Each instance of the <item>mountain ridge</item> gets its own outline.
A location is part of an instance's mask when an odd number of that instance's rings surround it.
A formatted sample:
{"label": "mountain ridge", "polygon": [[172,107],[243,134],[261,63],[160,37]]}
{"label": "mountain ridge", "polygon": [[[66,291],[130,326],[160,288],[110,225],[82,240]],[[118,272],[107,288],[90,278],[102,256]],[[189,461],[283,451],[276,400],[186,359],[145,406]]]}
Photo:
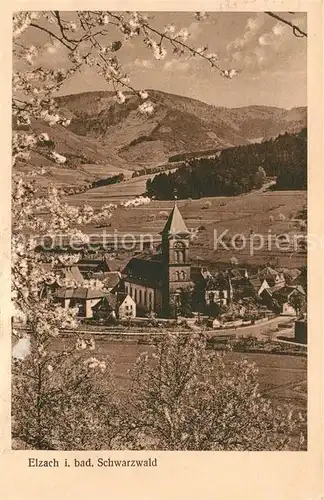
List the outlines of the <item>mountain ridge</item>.
{"label": "mountain ridge", "polygon": [[[43,160],[46,167],[53,170],[51,181],[55,182],[59,170],[67,169],[66,182],[62,176],[61,184],[87,183],[91,179],[108,177],[112,172],[117,173],[123,169],[131,172],[144,167],[155,167],[168,161],[169,157],[176,154],[195,151],[224,149],[235,146],[245,145],[270,139],[286,132],[296,133],[307,126],[307,107],[301,107],[287,109],[271,106],[253,105],[236,108],[219,107],[188,97],[152,89],[148,89],[149,98],[155,106],[155,112],[149,116],[142,115],[138,109],[141,99],[131,92],[125,92],[126,100],[123,104],[117,104],[113,91],[98,91],[64,95],[55,98],[64,115],[72,121],[67,128],[57,125],[49,127],[39,120],[31,125],[31,130],[47,132],[54,144],[55,151],[68,157],[68,163],[63,166],[56,165],[43,155],[43,151],[37,148],[28,164],[31,169],[40,165]],[[71,168],[81,173],[83,164],[102,165],[101,170],[90,176],[81,174],[79,180],[76,174],[68,179]]]}

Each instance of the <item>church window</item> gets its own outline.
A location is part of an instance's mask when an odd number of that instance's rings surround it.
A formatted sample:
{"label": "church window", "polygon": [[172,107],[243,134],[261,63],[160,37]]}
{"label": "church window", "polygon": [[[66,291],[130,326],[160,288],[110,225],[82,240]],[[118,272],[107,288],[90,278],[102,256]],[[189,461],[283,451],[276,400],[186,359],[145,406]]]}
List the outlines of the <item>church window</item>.
{"label": "church window", "polygon": [[184,271],[181,271],[181,279],[184,280],[186,279],[186,275]]}
{"label": "church window", "polygon": [[184,258],[183,251],[179,251],[177,252],[178,256],[177,259],[178,263],[182,263],[184,262]]}

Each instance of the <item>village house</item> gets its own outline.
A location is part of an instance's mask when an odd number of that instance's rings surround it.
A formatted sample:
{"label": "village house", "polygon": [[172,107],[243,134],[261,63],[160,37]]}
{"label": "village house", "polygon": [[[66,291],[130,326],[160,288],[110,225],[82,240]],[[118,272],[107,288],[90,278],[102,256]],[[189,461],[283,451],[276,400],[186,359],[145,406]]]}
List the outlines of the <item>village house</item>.
{"label": "village house", "polygon": [[293,316],[297,316],[300,311],[294,305],[295,302],[301,305],[301,310],[306,300],[306,294],[304,290],[300,285],[294,286],[289,285],[273,291],[271,296],[279,303],[280,309],[280,314],[284,315]]}
{"label": "village house", "polygon": [[93,315],[94,319],[102,320],[101,319],[107,320],[111,319],[116,320],[121,320],[132,319],[136,317],[136,304],[134,300],[128,294],[119,292],[115,294],[109,293],[110,294],[105,294],[101,301],[96,304],[93,308]]}
{"label": "village house", "polygon": [[285,279],[284,273],[280,271],[278,271],[268,266],[267,267],[259,271],[258,274],[259,279],[263,282],[265,280],[268,284],[270,287],[281,284],[285,284],[286,280]]}
{"label": "village house", "polygon": [[82,287],[73,288],[61,287],[55,292],[54,296],[58,302],[60,302],[63,307],[66,308],[79,307],[79,316],[85,318],[93,318],[93,307],[101,301],[105,294],[100,290]]}
{"label": "village house", "polygon": [[231,280],[229,274],[221,271],[207,280],[205,292],[205,302],[207,306],[214,302],[220,306],[228,306],[233,298],[233,288]]}
{"label": "village house", "polygon": [[89,256],[89,258],[84,258],[78,261],[78,267],[81,273],[84,278],[88,279],[92,277],[94,273],[103,273],[112,271],[111,266],[109,261],[106,257],[98,258],[94,255],[93,257]]}
{"label": "village house", "polygon": [[[296,309],[296,305],[294,308],[294,302],[296,302],[296,304],[300,303],[302,310],[304,302],[306,304],[306,293],[303,288],[299,285],[294,286],[290,285],[285,285],[279,284],[272,287],[268,287],[264,288],[260,295],[260,298],[264,304],[270,309],[280,314],[290,316],[296,316],[300,311]],[[294,299],[295,295],[296,296],[295,301]]]}
{"label": "village house", "polygon": [[233,267],[233,268],[229,270],[229,274],[232,280],[232,283],[239,284],[243,284],[248,280],[249,276],[248,270],[245,268],[241,268]]}
{"label": "village house", "polygon": [[106,292],[111,292],[118,289],[118,286],[121,280],[121,273],[118,271],[109,271],[107,272],[94,272],[91,277],[91,278],[99,281],[102,282],[103,286],[103,290]]}

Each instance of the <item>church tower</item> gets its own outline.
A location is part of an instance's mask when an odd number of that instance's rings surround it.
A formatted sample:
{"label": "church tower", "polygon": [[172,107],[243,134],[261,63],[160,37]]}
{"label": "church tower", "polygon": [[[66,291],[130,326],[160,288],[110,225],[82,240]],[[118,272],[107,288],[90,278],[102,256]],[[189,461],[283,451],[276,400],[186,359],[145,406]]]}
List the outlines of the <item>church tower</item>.
{"label": "church tower", "polygon": [[162,235],[162,242],[163,268],[164,270],[162,294],[163,298],[163,309],[166,316],[170,315],[170,301],[177,303],[180,298],[181,290],[187,289],[191,282],[191,276],[189,260],[189,255],[190,233],[183,219],[176,202],[175,201],[174,207],[168,218],[164,228],[160,234]]}

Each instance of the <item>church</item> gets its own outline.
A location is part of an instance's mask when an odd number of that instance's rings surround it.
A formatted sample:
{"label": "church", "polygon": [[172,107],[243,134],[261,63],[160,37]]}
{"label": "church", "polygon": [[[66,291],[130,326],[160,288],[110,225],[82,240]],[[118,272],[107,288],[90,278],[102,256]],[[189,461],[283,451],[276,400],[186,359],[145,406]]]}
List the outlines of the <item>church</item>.
{"label": "church", "polygon": [[133,257],[122,271],[124,291],[132,297],[136,303],[138,309],[144,312],[153,312],[163,317],[171,317],[171,303],[174,307],[181,302],[181,293],[193,287],[193,283],[191,279],[191,267],[189,263],[189,250],[191,234],[184,221],[176,202],[161,233],[162,239],[159,251],[152,255],[148,254],[143,254]]}

